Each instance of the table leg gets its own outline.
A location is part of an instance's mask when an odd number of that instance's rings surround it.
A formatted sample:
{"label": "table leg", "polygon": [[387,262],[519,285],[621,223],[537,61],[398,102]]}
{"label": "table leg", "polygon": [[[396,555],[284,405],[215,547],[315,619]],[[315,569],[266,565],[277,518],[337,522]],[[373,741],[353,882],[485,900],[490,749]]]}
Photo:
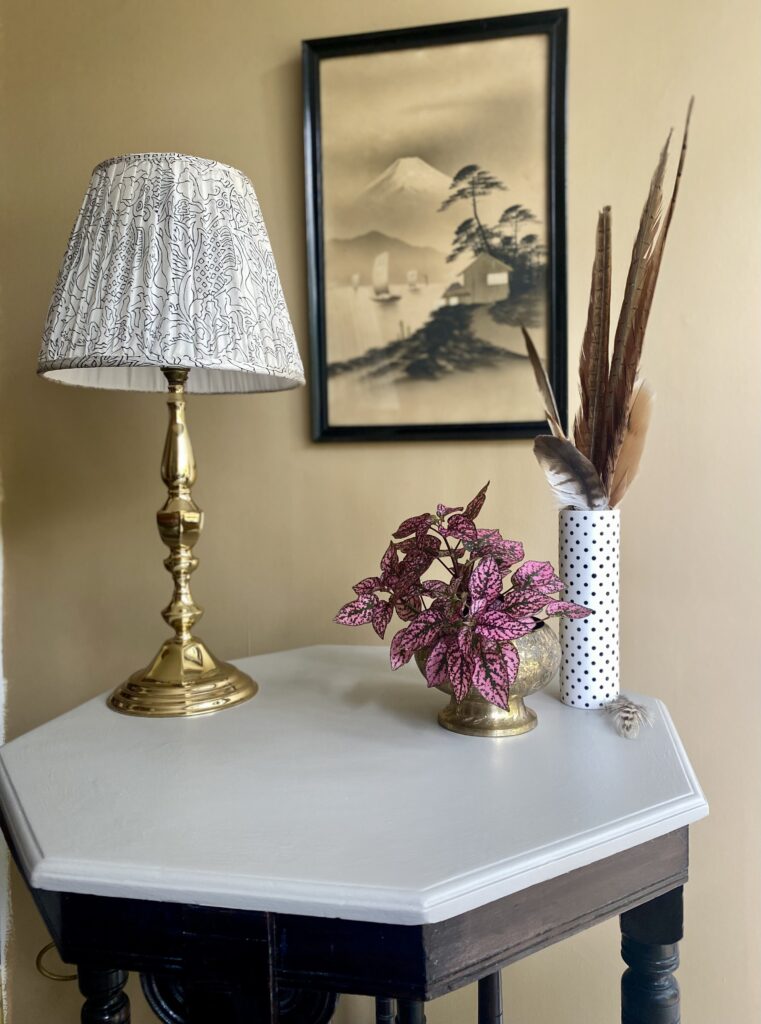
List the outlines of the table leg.
{"label": "table leg", "polygon": [[426,1024],[426,1019],[424,1009],[424,1002],[421,1000],[398,999],[397,1024]]}
{"label": "table leg", "polygon": [[679,965],[678,943],[683,936],[683,889],[679,887],[621,915],[622,957],[629,967],[623,974],[621,985],[622,1011],[622,1024],[680,1024],[679,988],[673,973]]}
{"label": "table leg", "polygon": [[130,1007],[129,1000],[123,990],[128,978],[127,971],[91,968],[80,964],[78,968],[78,980],[80,992],[86,997],[81,1014],[81,1024],[130,1024]]}
{"label": "table leg", "polygon": [[478,980],[478,1024],[502,1024],[503,1018],[501,981],[501,974],[499,971]]}
{"label": "table leg", "polygon": [[377,997],[375,1000],[375,1016],[376,1024],[394,1024],[395,1016],[395,1007],[393,999]]}

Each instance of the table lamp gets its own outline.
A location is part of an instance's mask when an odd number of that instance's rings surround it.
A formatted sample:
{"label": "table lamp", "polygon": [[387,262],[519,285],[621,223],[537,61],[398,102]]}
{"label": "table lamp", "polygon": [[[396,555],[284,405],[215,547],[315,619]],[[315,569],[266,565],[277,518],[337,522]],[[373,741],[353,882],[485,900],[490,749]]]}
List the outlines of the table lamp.
{"label": "table lamp", "polygon": [[189,578],[198,563],[193,551],[203,525],[203,515],[190,494],[197,473],[185,418],[185,393],[271,392],[304,384],[303,370],[262,215],[251,182],[242,172],[218,162],[172,153],[145,153],[112,158],[98,165],[94,170],[57,279],[45,327],[38,372],[46,378],[63,383],[113,389],[168,392],[169,423],[160,470],[169,495],[157,515],[159,533],[170,552],[164,563],[175,583],[172,598],[161,614],[175,634],[164,642],[154,659],[111,693],[108,704],[119,712],[146,717],[188,716],[206,714],[237,705],[257,693],[257,684],[238,669],[216,658],[192,630],[202,611],[190,595]]}

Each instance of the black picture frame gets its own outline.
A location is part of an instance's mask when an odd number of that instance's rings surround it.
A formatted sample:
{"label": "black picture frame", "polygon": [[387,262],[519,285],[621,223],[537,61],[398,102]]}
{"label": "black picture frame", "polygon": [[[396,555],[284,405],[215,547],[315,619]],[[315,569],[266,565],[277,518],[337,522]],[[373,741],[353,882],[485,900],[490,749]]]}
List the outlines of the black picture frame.
{"label": "black picture frame", "polygon": [[546,148],[547,158],[547,271],[548,293],[547,322],[547,370],[557,398],[563,427],[567,418],[566,168],[565,164],[566,102],[567,8],[353,35],[307,40],[302,43],[305,169],[309,320],[311,365],[312,439],[317,441],[469,440],[530,438],[547,431],[545,420],[525,421],[331,426],[328,408],[323,198],[320,73],[322,62],[338,57],[493,39],[502,37],[543,34],[548,39]]}

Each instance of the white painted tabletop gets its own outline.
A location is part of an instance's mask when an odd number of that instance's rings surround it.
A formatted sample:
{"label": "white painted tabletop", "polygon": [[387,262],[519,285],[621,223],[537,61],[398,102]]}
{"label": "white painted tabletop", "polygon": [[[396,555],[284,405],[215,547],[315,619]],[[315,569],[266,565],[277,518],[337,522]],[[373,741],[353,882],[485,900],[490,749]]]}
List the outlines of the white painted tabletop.
{"label": "white painted tabletop", "polygon": [[634,741],[619,738],[604,712],[570,709],[546,692],[528,699],[539,715],[539,728],[523,736],[495,740],[454,735],[436,725],[436,712],[446,697],[426,687],[413,665],[391,673],[385,647],[318,646],[244,659],[237,663],[261,684],[254,700],[218,714],[194,719],[140,719],[113,713],[101,696],[7,744],[0,751],[0,802],[31,886],[50,890],[408,924],[440,921],[655,838],[707,815],[707,806],[665,706],[657,700],[642,698],[654,712],[654,726]]}

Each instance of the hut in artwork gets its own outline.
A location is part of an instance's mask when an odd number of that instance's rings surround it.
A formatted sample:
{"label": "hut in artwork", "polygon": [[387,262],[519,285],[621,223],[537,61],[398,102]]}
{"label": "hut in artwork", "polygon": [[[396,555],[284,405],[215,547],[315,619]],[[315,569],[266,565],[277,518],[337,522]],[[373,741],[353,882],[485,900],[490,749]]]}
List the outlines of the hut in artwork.
{"label": "hut in artwork", "polygon": [[470,297],[468,301],[475,304],[486,304],[506,300],[510,294],[510,266],[486,253],[481,253],[462,271],[463,287],[468,292]]}
{"label": "hut in artwork", "polygon": [[506,300],[510,295],[510,266],[486,253],[481,253],[458,275],[463,280],[451,283],[443,294],[445,304],[451,306],[461,304],[488,304]]}

